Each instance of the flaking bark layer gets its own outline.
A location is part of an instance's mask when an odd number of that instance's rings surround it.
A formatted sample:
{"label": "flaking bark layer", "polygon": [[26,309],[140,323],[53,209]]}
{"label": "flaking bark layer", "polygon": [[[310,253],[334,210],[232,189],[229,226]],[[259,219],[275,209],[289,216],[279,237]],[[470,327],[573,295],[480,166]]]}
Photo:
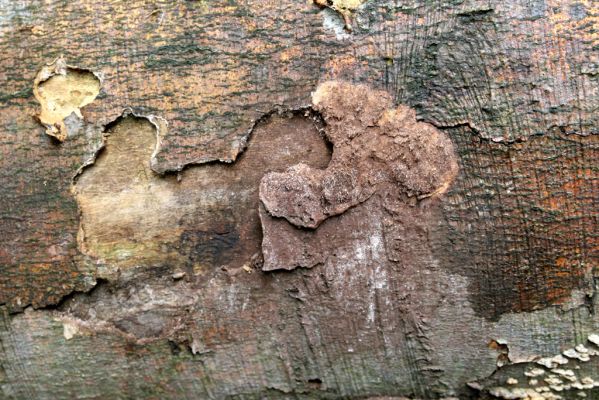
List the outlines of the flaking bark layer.
{"label": "flaking bark layer", "polygon": [[[286,264],[286,260],[277,259],[277,253],[285,254],[285,249],[298,253],[298,257],[317,259],[324,257],[316,248],[305,248],[305,243],[296,237],[309,237],[310,233],[297,231],[294,244],[285,244],[285,236],[279,232],[280,223],[275,223],[272,217],[284,218],[295,227],[312,229],[317,228],[328,218],[341,214],[350,208],[359,206],[376,194],[385,193],[385,204],[404,204],[406,208],[416,207],[422,199],[440,194],[447,190],[458,171],[457,159],[451,142],[447,136],[432,125],[416,121],[414,111],[404,106],[395,108],[387,92],[372,90],[366,86],[334,81],[322,84],[313,95],[314,108],[323,114],[326,125],[326,136],[333,146],[332,160],[325,170],[316,169],[303,164],[296,165],[284,172],[268,173],[260,182],[260,198],[266,212],[261,213],[264,233],[263,249],[265,256],[264,270],[291,269],[299,264]],[[351,229],[336,227],[337,219],[328,226],[332,231],[351,232]]]}

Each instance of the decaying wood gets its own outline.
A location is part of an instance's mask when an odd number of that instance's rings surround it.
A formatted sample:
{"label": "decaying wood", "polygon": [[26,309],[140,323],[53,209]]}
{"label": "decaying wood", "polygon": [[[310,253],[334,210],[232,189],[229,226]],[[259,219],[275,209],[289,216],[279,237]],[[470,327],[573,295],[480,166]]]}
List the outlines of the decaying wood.
{"label": "decaying wood", "polygon": [[589,1],[335,1],[329,2],[265,1],[50,1],[0,2],[0,177],[0,398],[331,398],[361,398],[381,396],[484,398],[580,398],[597,398],[599,389],[599,327],[597,286],[598,47],[596,3]]}

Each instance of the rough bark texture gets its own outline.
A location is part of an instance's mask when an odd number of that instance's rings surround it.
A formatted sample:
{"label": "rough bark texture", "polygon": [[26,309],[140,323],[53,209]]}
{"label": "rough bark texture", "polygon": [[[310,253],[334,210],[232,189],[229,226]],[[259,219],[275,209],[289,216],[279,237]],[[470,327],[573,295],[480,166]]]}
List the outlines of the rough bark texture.
{"label": "rough bark texture", "polygon": [[598,7],[593,1],[515,0],[493,2],[472,0],[428,1],[190,1],[0,1],[0,259],[0,398],[232,398],[363,398],[368,396],[550,398],[599,398],[599,342],[597,241],[599,64]]}

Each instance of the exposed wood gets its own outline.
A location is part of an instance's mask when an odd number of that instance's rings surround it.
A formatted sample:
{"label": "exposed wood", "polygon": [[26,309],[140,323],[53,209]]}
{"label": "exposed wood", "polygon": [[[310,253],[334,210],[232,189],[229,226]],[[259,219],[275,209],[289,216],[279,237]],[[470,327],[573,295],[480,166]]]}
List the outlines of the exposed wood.
{"label": "exposed wood", "polygon": [[[0,1],[0,246],[0,398],[361,398],[369,396],[449,397],[515,396],[539,385],[564,398],[597,398],[599,383],[598,343],[592,341],[599,332],[597,242],[599,134],[599,10],[595,1],[517,0],[316,2],[251,0],[242,1]],[[332,119],[311,95],[321,83],[335,80],[363,84]],[[392,142],[378,147],[370,141],[345,148],[330,135],[351,138],[378,130],[398,131],[408,126],[402,154]],[[308,208],[292,203],[299,192],[317,200],[317,224],[296,219]],[[349,176],[358,170],[362,181],[333,176],[327,195],[323,169],[337,165]],[[535,367],[571,386],[560,391],[530,373]],[[290,188],[307,175],[316,191]],[[388,114],[383,118],[366,106],[379,100]],[[302,162],[313,168],[277,175]],[[433,136],[444,153],[422,144]],[[397,172],[399,158],[406,162],[408,172]],[[562,355],[569,364],[542,359]],[[393,174],[410,178],[383,181]],[[100,79],[99,95],[92,90]]]}

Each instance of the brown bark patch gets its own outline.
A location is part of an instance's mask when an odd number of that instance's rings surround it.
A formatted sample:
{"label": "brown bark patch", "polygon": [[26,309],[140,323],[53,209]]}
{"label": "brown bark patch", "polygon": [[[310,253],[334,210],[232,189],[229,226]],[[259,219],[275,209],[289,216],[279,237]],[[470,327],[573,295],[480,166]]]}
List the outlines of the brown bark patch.
{"label": "brown bark patch", "polygon": [[[314,108],[323,114],[326,124],[326,134],[334,148],[331,162],[326,169],[318,169],[302,164],[296,165],[284,172],[270,173],[261,180],[260,195],[264,208],[262,221],[266,234],[263,249],[266,255],[271,255],[285,242],[285,236],[279,235],[279,229],[288,230],[293,228],[279,228],[271,231],[273,224],[280,226],[280,222],[272,222],[272,217],[284,218],[296,227],[314,229],[324,221],[364,202],[378,192],[385,192],[394,198],[384,200],[393,203],[397,201],[413,205],[422,199],[443,193],[457,174],[457,163],[451,141],[433,126],[416,120],[414,111],[406,107],[393,108],[391,97],[382,91],[373,91],[365,86],[339,82],[329,82],[320,86],[313,96]],[[275,258],[266,257],[264,268],[268,270],[280,268],[289,269],[299,266],[312,266],[313,262],[279,266]],[[318,258],[317,254],[307,253],[300,257],[305,260]],[[301,246],[290,246],[297,251]],[[311,233],[298,233],[300,237]],[[277,241],[276,247],[270,240]]]}
{"label": "brown bark patch", "polygon": [[443,219],[448,222],[435,228],[432,233],[435,257],[451,271],[470,278],[471,303],[479,315],[497,320],[503,313],[530,311],[557,304],[568,304],[572,299],[572,290],[579,289],[591,295],[593,278],[598,266],[596,225],[597,213],[597,179],[587,165],[596,164],[599,159],[599,136],[595,135],[585,137],[566,135],[557,129],[524,142],[508,145],[482,140],[466,126],[448,130],[460,154],[460,174],[442,201]]}

